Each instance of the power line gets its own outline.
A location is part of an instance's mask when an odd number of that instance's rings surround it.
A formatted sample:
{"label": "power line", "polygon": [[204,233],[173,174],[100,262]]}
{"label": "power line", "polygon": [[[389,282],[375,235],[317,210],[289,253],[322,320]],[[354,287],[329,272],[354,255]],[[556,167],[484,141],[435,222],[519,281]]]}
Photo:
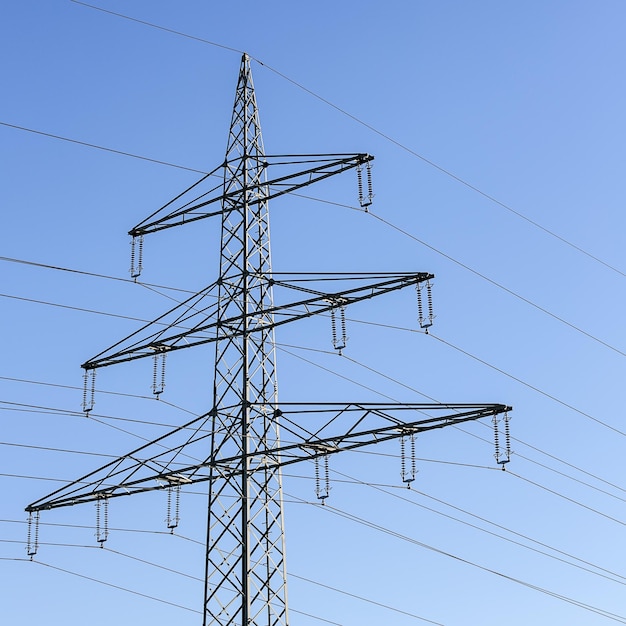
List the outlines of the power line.
{"label": "power line", "polygon": [[[451,343],[431,333],[432,336],[439,341],[490,368],[502,374],[540,394],[588,418],[597,423],[622,435],[626,434],[614,427],[583,411],[536,387],[509,373],[502,369],[495,366]],[[66,305],[61,304],[23,298],[17,298],[19,299],[42,304],[92,313],[127,319],[133,319],[137,321],[146,322],[146,320],[141,320],[137,318],[130,318],[126,316],[89,309],[80,309]],[[433,400],[435,399],[406,385],[391,377],[384,374],[383,373],[356,361],[344,354],[343,357],[352,362],[356,363],[362,367],[411,390],[418,393],[427,398]],[[383,326],[407,332],[424,332],[413,329],[410,329],[389,325]],[[352,322],[367,324],[375,324],[367,321],[351,319]],[[330,354],[331,352],[307,348],[311,350]],[[599,478],[587,472],[586,473],[595,478]],[[0,294],[0,296],[11,297],[4,294]],[[298,349],[307,349],[299,346]],[[102,393],[115,393],[106,391]],[[615,487],[612,483],[605,482]],[[332,372],[336,374],[333,370],[326,370]],[[9,380],[9,378],[4,377],[0,377]],[[134,396],[141,397],[145,398],[145,396]],[[124,394],[128,396],[133,394]]]}
{"label": "power line", "polygon": [[[623,501],[623,498],[582,481],[576,478],[545,465],[518,453],[518,457],[524,459],[545,469],[563,476],[573,481],[609,496]],[[391,377],[344,354],[343,357],[349,361],[374,373],[411,391],[418,393],[431,400],[436,401],[436,399],[426,395],[412,387],[403,383],[392,377]],[[624,491],[616,485],[584,470],[555,456],[545,452],[519,439],[514,440],[533,449],[547,456],[608,485]],[[0,401],[0,403],[6,403],[13,406],[28,407],[38,411],[51,412],[61,415],[67,414],[73,416],[84,417],[81,412],[58,409],[18,403],[11,403]],[[158,422],[149,422],[145,420],[141,420],[102,415],[97,416],[104,419],[111,419],[130,422],[168,427],[174,427],[170,424],[165,424]],[[312,365],[319,367],[335,375],[340,376],[336,371],[325,368],[314,362],[302,357],[298,357]],[[291,348],[301,349],[329,354],[328,351],[291,345]],[[361,384],[354,380],[343,376],[344,379],[356,384]],[[378,454],[374,452],[362,451],[363,453],[372,454]],[[492,443],[482,438],[478,438],[488,444]],[[153,399],[143,396],[137,396],[138,398],[147,399]],[[33,381],[24,381],[39,384],[46,384]],[[293,356],[298,356],[286,350],[285,351]],[[181,410],[183,409],[175,405],[171,405]],[[390,399],[395,399],[390,396],[386,396]],[[188,412],[195,415],[196,414],[188,410]],[[508,375],[505,371],[501,373]],[[375,390],[368,387],[371,390]]]}
{"label": "power line", "polygon": [[439,626],[445,626],[439,622],[436,622],[418,615],[404,611],[386,604],[385,604],[337,588],[293,573],[288,573],[289,577],[295,578],[303,581],[350,597],[385,609],[400,614],[410,617],[432,624]]}
{"label": "power line", "polygon": [[143,593],[89,576],[41,561],[37,559],[33,559],[32,562],[45,567],[96,583],[101,584],[114,589],[135,595],[144,598],[197,614],[202,614],[202,612],[192,608],[169,601],[165,600],[161,598]]}
{"label": "power line", "polygon": [[[626,352],[619,349],[607,342],[601,339],[544,308],[514,291],[497,282],[467,265],[450,256],[404,230],[370,211],[368,211],[369,214],[394,229],[456,264],[502,290],[549,316],[569,327],[577,332],[602,345],[614,351],[622,356],[626,356]],[[40,134],[55,138],[78,143],[84,143],[43,132],[21,127],[14,126],[0,121],[1,124]],[[94,147],[114,152],[118,151],[90,144],[84,144]],[[15,297],[4,294],[0,294],[0,296],[9,297]],[[1,257],[0,256],[0,260],[14,260]],[[350,208],[355,209],[355,207],[350,207],[347,205],[341,205]],[[161,287],[159,288],[173,289],[169,287]],[[52,304],[45,302],[39,302],[43,304]],[[192,293],[186,290],[180,290],[189,293]],[[65,269],[63,268],[53,268],[56,269]],[[143,286],[149,286],[147,283]],[[34,262],[30,264],[36,265]],[[135,155],[127,155],[130,156],[137,156]],[[17,298],[22,299],[27,300],[24,298]]]}
{"label": "power line", "polygon": [[622,356],[626,356],[626,353],[605,341],[597,337],[568,321],[560,317],[523,296],[492,279],[425,242],[414,235],[390,222],[370,211],[369,210],[368,214],[388,226],[431,250],[496,287],[538,310],[542,313],[549,316],[579,333]]}
{"label": "power line", "polygon": [[21,301],[38,304],[75,311],[84,313],[88,313],[121,319],[145,323],[149,323],[149,320],[129,316],[90,309],[40,300],[13,295],[0,293],[0,297]]}
{"label": "power line", "polygon": [[509,581],[570,604],[618,622],[626,624],[626,617],[599,608],[575,599],[503,573],[435,547],[398,532],[377,524],[366,519],[329,505],[322,505],[315,503],[314,505],[321,509],[369,528],[380,532],[454,560],[471,566]]}
{"label": "power line", "polygon": [[604,578],[618,584],[626,585],[626,577],[561,550],[506,527],[435,497],[413,488],[409,490],[402,488],[403,493],[416,494],[431,500],[516,536],[591,567],[600,571],[595,571],[551,554],[542,551],[512,539],[480,527],[461,519],[434,509],[407,497],[388,491],[394,485],[382,485],[374,484],[368,481],[363,481],[333,469],[333,473],[348,478],[345,482],[366,486],[394,498],[434,513],[493,536],[499,539],[538,553],[565,564]]}
{"label": "power line", "polygon": [[507,474],[511,475],[536,487],[542,489],[567,501],[603,517],[620,525],[626,526],[626,522],[617,518],[601,512],[594,508],[586,505],[572,498],[567,497],[567,496],[529,479],[509,470]]}
{"label": "power line", "polygon": [[35,134],[83,146],[120,155],[171,167],[188,171],[199,173],[206,173],[201,170],[187,167],[172,163],[151,158],[119,150],[106,147],[96,144],[82,141],[30,128],[0,121],[0,125],[18,130]]}
{"label": "power line", "polygon": [[[260,65],[314,98],[377,135],[458,183],[528,223],[548,235],[607,268],[626,278],[626,273],[537,222],[452,172],[424,156],[400,141],[392,137],[327,99],[252,55],[249,57]],[[149,22],[118,13],[76,0],[71,0],[72,2],[153,28],[226,50],[241,55],[244,51],[209,40],[194,36]]]}
{"label": "power line", "polygon": [[112,15],[166,32],[180,36],[206,44],[242,55],[245,51],[209,40],[194,36],[178,31],[142,20],[109,10],[77,0],[70,0],[71,2]]}
{"label": "power line", "polygon": [[577,413],[606,428],[619,435],[626,436],[626,432],[622,431],[615,427],[579,409],[540,389],[535,386],[520,379],[498,368],[462,349],[431,333],[429,335],[438,341],[452,348],[498,372],[530,389]]}

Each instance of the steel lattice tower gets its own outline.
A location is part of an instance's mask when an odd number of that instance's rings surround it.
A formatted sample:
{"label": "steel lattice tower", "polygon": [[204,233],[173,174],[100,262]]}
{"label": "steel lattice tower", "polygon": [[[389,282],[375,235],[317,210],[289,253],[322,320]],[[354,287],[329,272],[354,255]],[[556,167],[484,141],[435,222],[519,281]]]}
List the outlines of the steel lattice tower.
{"label": "steel lattice tower", "polygon": [[[215,358],[212,408],[206,413],[30,504],[28,552],[32,559],[38,548],[37,529],[33,541],[30,531],[43,511],[95,501],[97,508],[97,540],[103,544],[109,532],[98,513],[114,498],[162,489],[178,498],[185,486],[205,481],[209,484],[203,626],[289,626],[288,618],[281,471],[284,466],[311,460],[319,476],[319,463],[340,452],[396,439],[401,441],[402,478],[408,485],[414,479],[406,454],[406,441],[414,451],[414,437],[420,433],[486,417],[493,419],[497,462],[503,465],[509,461],[508,405],[496,404],[363,403],[359,402],[279,403],[273,329],[318,314],[330,316],[334,348],[340,351],[345,347],[345,307],[410,286],[417,288],[420,327],[427,331],[433,320],[430,281],[434,276],[426,272],[302,274],[274,272],[271,264],[268,201],[351,169],[357,170],[359,201],[366,211],[372,199],[370,164],[374,157],[367,154],[265,155],[249,58],[242,56],[225,161],[130,231],[133,241],[131,273],[137,279],[141,270],[144,235],[219,215],[221,219],[220,277],[212,284],[142,328],[85,362],[84,411],[93,409],[96,370],[135,359],[153,358],[153,392],[161,394],[167,353],[214,342]],[[505,450],[501,452],[498,437],[498,416],[504,414]],[[423,312],[421,293],[426,286],[429,310]],[[222,183],[210,188],[211,179],[222,169]],[[329,492],[317,483],[317,496],[323,500]],[[287,444],[280,441],[279,424],[290,440]],[[179,520],[168,513],[168,526],[173,529]],[[367,190],[363,191],[362,168],[366,168]]]}
{"label": "steel lattice tower", "polygon": [[[267,454],[279,447],[279,431],[275,411],[277,404],[277,388],[272,307],[270,236],[263,143],[249,61],[244,57],[239,76],[225,162],[219,290],[214,392],[212,455],[222,451],[238,459],[237,472],[220,480],[210,480],[205,609],[207,623],[226,624],[287,624],[286,584],[280,467],[267,467],[262,456],[255,456],[260,450]],[[240,581],[239,585],[232,585],[232,577]],[[229,319],[236,320],[234,328]]]}

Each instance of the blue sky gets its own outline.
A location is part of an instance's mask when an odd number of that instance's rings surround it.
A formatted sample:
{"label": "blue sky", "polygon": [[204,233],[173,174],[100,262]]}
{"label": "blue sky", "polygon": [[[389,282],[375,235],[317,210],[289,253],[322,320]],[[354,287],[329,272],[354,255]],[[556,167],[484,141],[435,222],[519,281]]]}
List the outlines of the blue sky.
{"label": "blue sky", "polygon": [[347,174],[310,191],[320,201],[281,197],[271,207],[273,266],[276,271],[432,271],[436,321],[430,336],[418,331],[415,293],[407,290],[348,309],[349,344],[342,358],[333,352],[328,320],[310,320],[277,331],[279,391],[283,401],[503,402],[512,406],[513,457],[506,473],[496,469],[490,423],[443,429],[418,438],[418,478],[409,492],[400,481],[399,445],[388,445],[332,459],[332,496],[323,508],[315,500],[312,466],[290,468],[284,482],[291,624],[442,624],[446,626],[626,623],[622,549],[626,493],[621,468],[626,434],[621,399],[624,375],[624,218],[626,8],[618,1],[476,2],[445,1],[224,3],[102,0],[97,6],[150,24],[125,19],[69,0],[23,0],[0,9],[3,97],[0,105],[2,320],[0,475],[0,547],[3,615],[10,624],[143,622],[201,624],[205,499],[201,488],[182,495],[180,525],[173,537],[166,531],[164,494],[119,499],[110,508],[111,536],[101,551],[94,536],[95,512],[90,504],[43,514],[37,562],[26,561],[25,505],[164,431],[153,422],[175,425],[209,409],[212,373],[211,350],[187,350],[170,359],[164,401],[151,398],[149,365],[108,367],[99,374],[97,404],[89,420],[81,415],[81,363],[173,305],[181,290],[199,290],[217,277],[219,226],[210,220],[150,237],[146,240],[144,286],[128,282],[129,229],[191,183],[223,160],[241,52],[250,54],[267,153],[367,152],[374,155],[374,202],[370,215],[358,210],[355,178]]}

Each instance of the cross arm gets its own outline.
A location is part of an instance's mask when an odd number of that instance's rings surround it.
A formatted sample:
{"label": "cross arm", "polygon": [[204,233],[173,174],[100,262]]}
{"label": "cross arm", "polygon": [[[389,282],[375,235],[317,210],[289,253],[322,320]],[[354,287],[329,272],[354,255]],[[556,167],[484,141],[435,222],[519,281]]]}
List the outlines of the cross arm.
{"label": "cross arm", "polygon": [[[202,450],[206,450],[214,411],[204,415],[88,474],[26,507],[26,511],[32,512],[70,506],[82,503],[203,482],[222,480],[245,472],[270,471],[319,457],[373,445],[406,436],[506,413],[513,409],[503,404],[324,403],[277,404],[272,410],[273,418],[279,420],[283,434],[283,443],[247,454],[245,465],[242,452],[217,448],[215,454],[208,458],[197,455]],[[252,404],[248,409],[260,418],[264,406]]]}
{"label": "cross arm", "polygon": [[[244,334],[264,331],[311,316],[325,313],[337,307],[363,301],[432,279],[435,275],[424,272],[377,274],[273,274],[269,282],[273,287],[276,304],[269,308],[254,312],[253,317],[261,321],[255,323],[249,316],[247,326],[243,324],[243,314],[217,322],[215,284],[189,299],[81,365],[86,370],[92,370],[114,364],[152,356],[156,353],[183,349],[214,342],[218,339],[218,330],[222,330],[219,339],[236,337]],[[299,294],[299,298],[289,300],[288,295],[294,292]]]}
{"label": "cross arm", "polygon": [[[253,182],[246,187],[246,202],[250,207],[292,192],[348,170],[370,162],[375,158],[368,154],[358,153],[356,154],[298,155],[266,155],[261,157],[261,165],[269,173],[277,170],[276,175],[268,180]],[[130,236],[136,237],[222,214],[233,201],[240,197],[244,190],[239,188],[225,192],[222,183],[205,190],[205,182],[221,168],[216,168],[129,231]],[[226,162],[223,167],[232,169],[236,164]],[[295,172],[290,170],[294,166],[305,166]]]}

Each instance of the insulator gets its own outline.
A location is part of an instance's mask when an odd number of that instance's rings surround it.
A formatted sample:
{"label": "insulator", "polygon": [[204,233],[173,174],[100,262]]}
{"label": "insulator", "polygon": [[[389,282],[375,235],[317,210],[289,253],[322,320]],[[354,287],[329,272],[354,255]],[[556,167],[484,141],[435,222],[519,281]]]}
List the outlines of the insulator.
{"label": "insulator", "polygon": [[325,455],[324,458],[325,481],[325,497],[328,497],[330,492],[330,486],[329,463],[329,459],[328,455]]}
{"label": "insulator", "polygon": [[363,185],[362,176],[362,167],[360,163],[357,167],[357,171],[358,193],[358,198],[360,206],[364,207]]}
{"label": "insulator", "polygon": [[108,498],[104,497],[99,497],[96,501],[96,539],[100,544],[102,548],[105,541],[106,542],[108,538]]}
{"label": "insulator", "polygon": [[506,451],[507,457],[511,457],[510,456],[511,451],[510,446],[511,439],[510,434],[510,420],[509,415],[505,413],[504,419],[505,429],[505,439]]}
{"label": "insulator", "polygon": [[411,433],[411,473],[414,480],[417,472],[416,465],[416,452],[415,443],[416,437],[415,433]]}
{"label": "insulator", "polygon": [[163,393],[165,386],[165,376],[166,354],[166,350],[162,347],[154,349],[156,350],[153,356],[153,369],[152,390],[153,394],[159,398],[160,394]]}
{"label": "insulator", "polygon": [[135,253],[136,241],[135,237],[132,237],[131,242],[131,255],[130,268],[129,270],[131,277],[135,278]]}
{"label": "insulator", "polygon": [[418,321],[421,327],[423,327],[424,318],[423,315],[422,292],[422,284],[418,283],[416,286],[417,297],[418,309]]}
{"label": "insulator", "polygon": [[317,497],[320,498],[321,490],[320,476],[319,463],[319,457],[315,457],[314,461],[315,481],[315,492]]}
{"label": "insulator", "polygon": [[429,280],[426,283],[427,296],[428,316],[424,316],[422,296],[422,290],[424,286],[421,282],[416,285],[418,305],[418,320],[420,328],[424,329],[427,334],[428,332],[428,328],[432,325],[434,317],[433,313],[432,294],[432,288]]}
{"label": "insulator", "polygon": [[[40,512],[36,511],[33,517],[33,513],[31,510],[28,517],[27,544],[27,555],[32,559],[36,554],[38,550],[39,540],[39,528]],[[34,529],[32,528],[34,523]]]}
{"label": "insulator", "polygon": [[139,277],[142,271],[143,245],[143,234],[138,236],[133,236],[131,242],[131,258],[130,273],[132,278],[135,279]]}
{"label": "insulator", "polygon": [[95,402],[95,383],[96,369],[85,369],[83,377],[84,381],[83,390],[83,400],[82,405],[84,413],[88,413],[94,408]]}
{"label": "insulator", "polygon": [[401,473],[402,481],[407,484],[407,488],[410,488],[410,483],[415,480],[416,472],[415,443],[415,434],[411,432],[409,437],[410,443],[410,450],[411,456],[410,471],[407,471],[406,448],[406,439],[407,435],[403,434],[400,439],[401,453]]}
{"label": "insulator", "polygon": [[432,286],[430,282],[431,281],[427,281],[426,287],[427,287],[428,312],[429,327],[431,326],[434,320],[433,306],[432,291]]}
{"label": "insulator", "polygon": [[497,415],[494,415],[492,419],[493,426],[494,432],[494,456],[498,465],[500,462],[500,452],[499,437],[499,433],[498,420]]}
{"label": "insulator", "polygon": [[332,340],[334,349],[338,350],[340,354],[342,350],[346,347],[347,341],[346,324],[345,307],[342,303],[339,307],[341,322],[341,338],[338,338],[337,333],[336,307],[331,308],[331,324]]}
{"label": "insulator", "polygon": [[[180,485],[167,487],[167,518],[166,520],[167,526],[171,531],[178,526],[180,518],[179,514],[180,510]],[[175,495],[174,514],[172,517],[172,491]]]}
{"label": "insulator", "polygon": [[367,175],[368,197],[367,202],[364,207],[365,208],[372,204],[373,199],[374,195],[373,193],[372,174],[372,166],[370,161],[368,161],[366,166],[367,170]]}
{"label": "insulator", "polygon": [[359,198],[359,205],[366,210],[372,204],[373,194],[372,187],[371,164],[368,160],[366,165],[367,181],[368,195],[364,196],[363,190],[362,169],[360,162],[357,166],[357,174]]}
{"label": "insulator", "polygon": [[315,457],[315,469],[316,495],[318,499],[322,500],[322,504],[324,504],[325,499],[329,497],[330,487],[329,464],[328,455],[323,455],[324,465],[324,485],[322,486],[320,474],[320,457]]}
{"label": "insulator", "polygon": [[503,470],[505,469],[504,465],[510,462],[511,450],[510,423],[510,418],[506,412],[503,419],[504,424],[505,434],[505,452],[503,457],[497,462],[501,465]]}

